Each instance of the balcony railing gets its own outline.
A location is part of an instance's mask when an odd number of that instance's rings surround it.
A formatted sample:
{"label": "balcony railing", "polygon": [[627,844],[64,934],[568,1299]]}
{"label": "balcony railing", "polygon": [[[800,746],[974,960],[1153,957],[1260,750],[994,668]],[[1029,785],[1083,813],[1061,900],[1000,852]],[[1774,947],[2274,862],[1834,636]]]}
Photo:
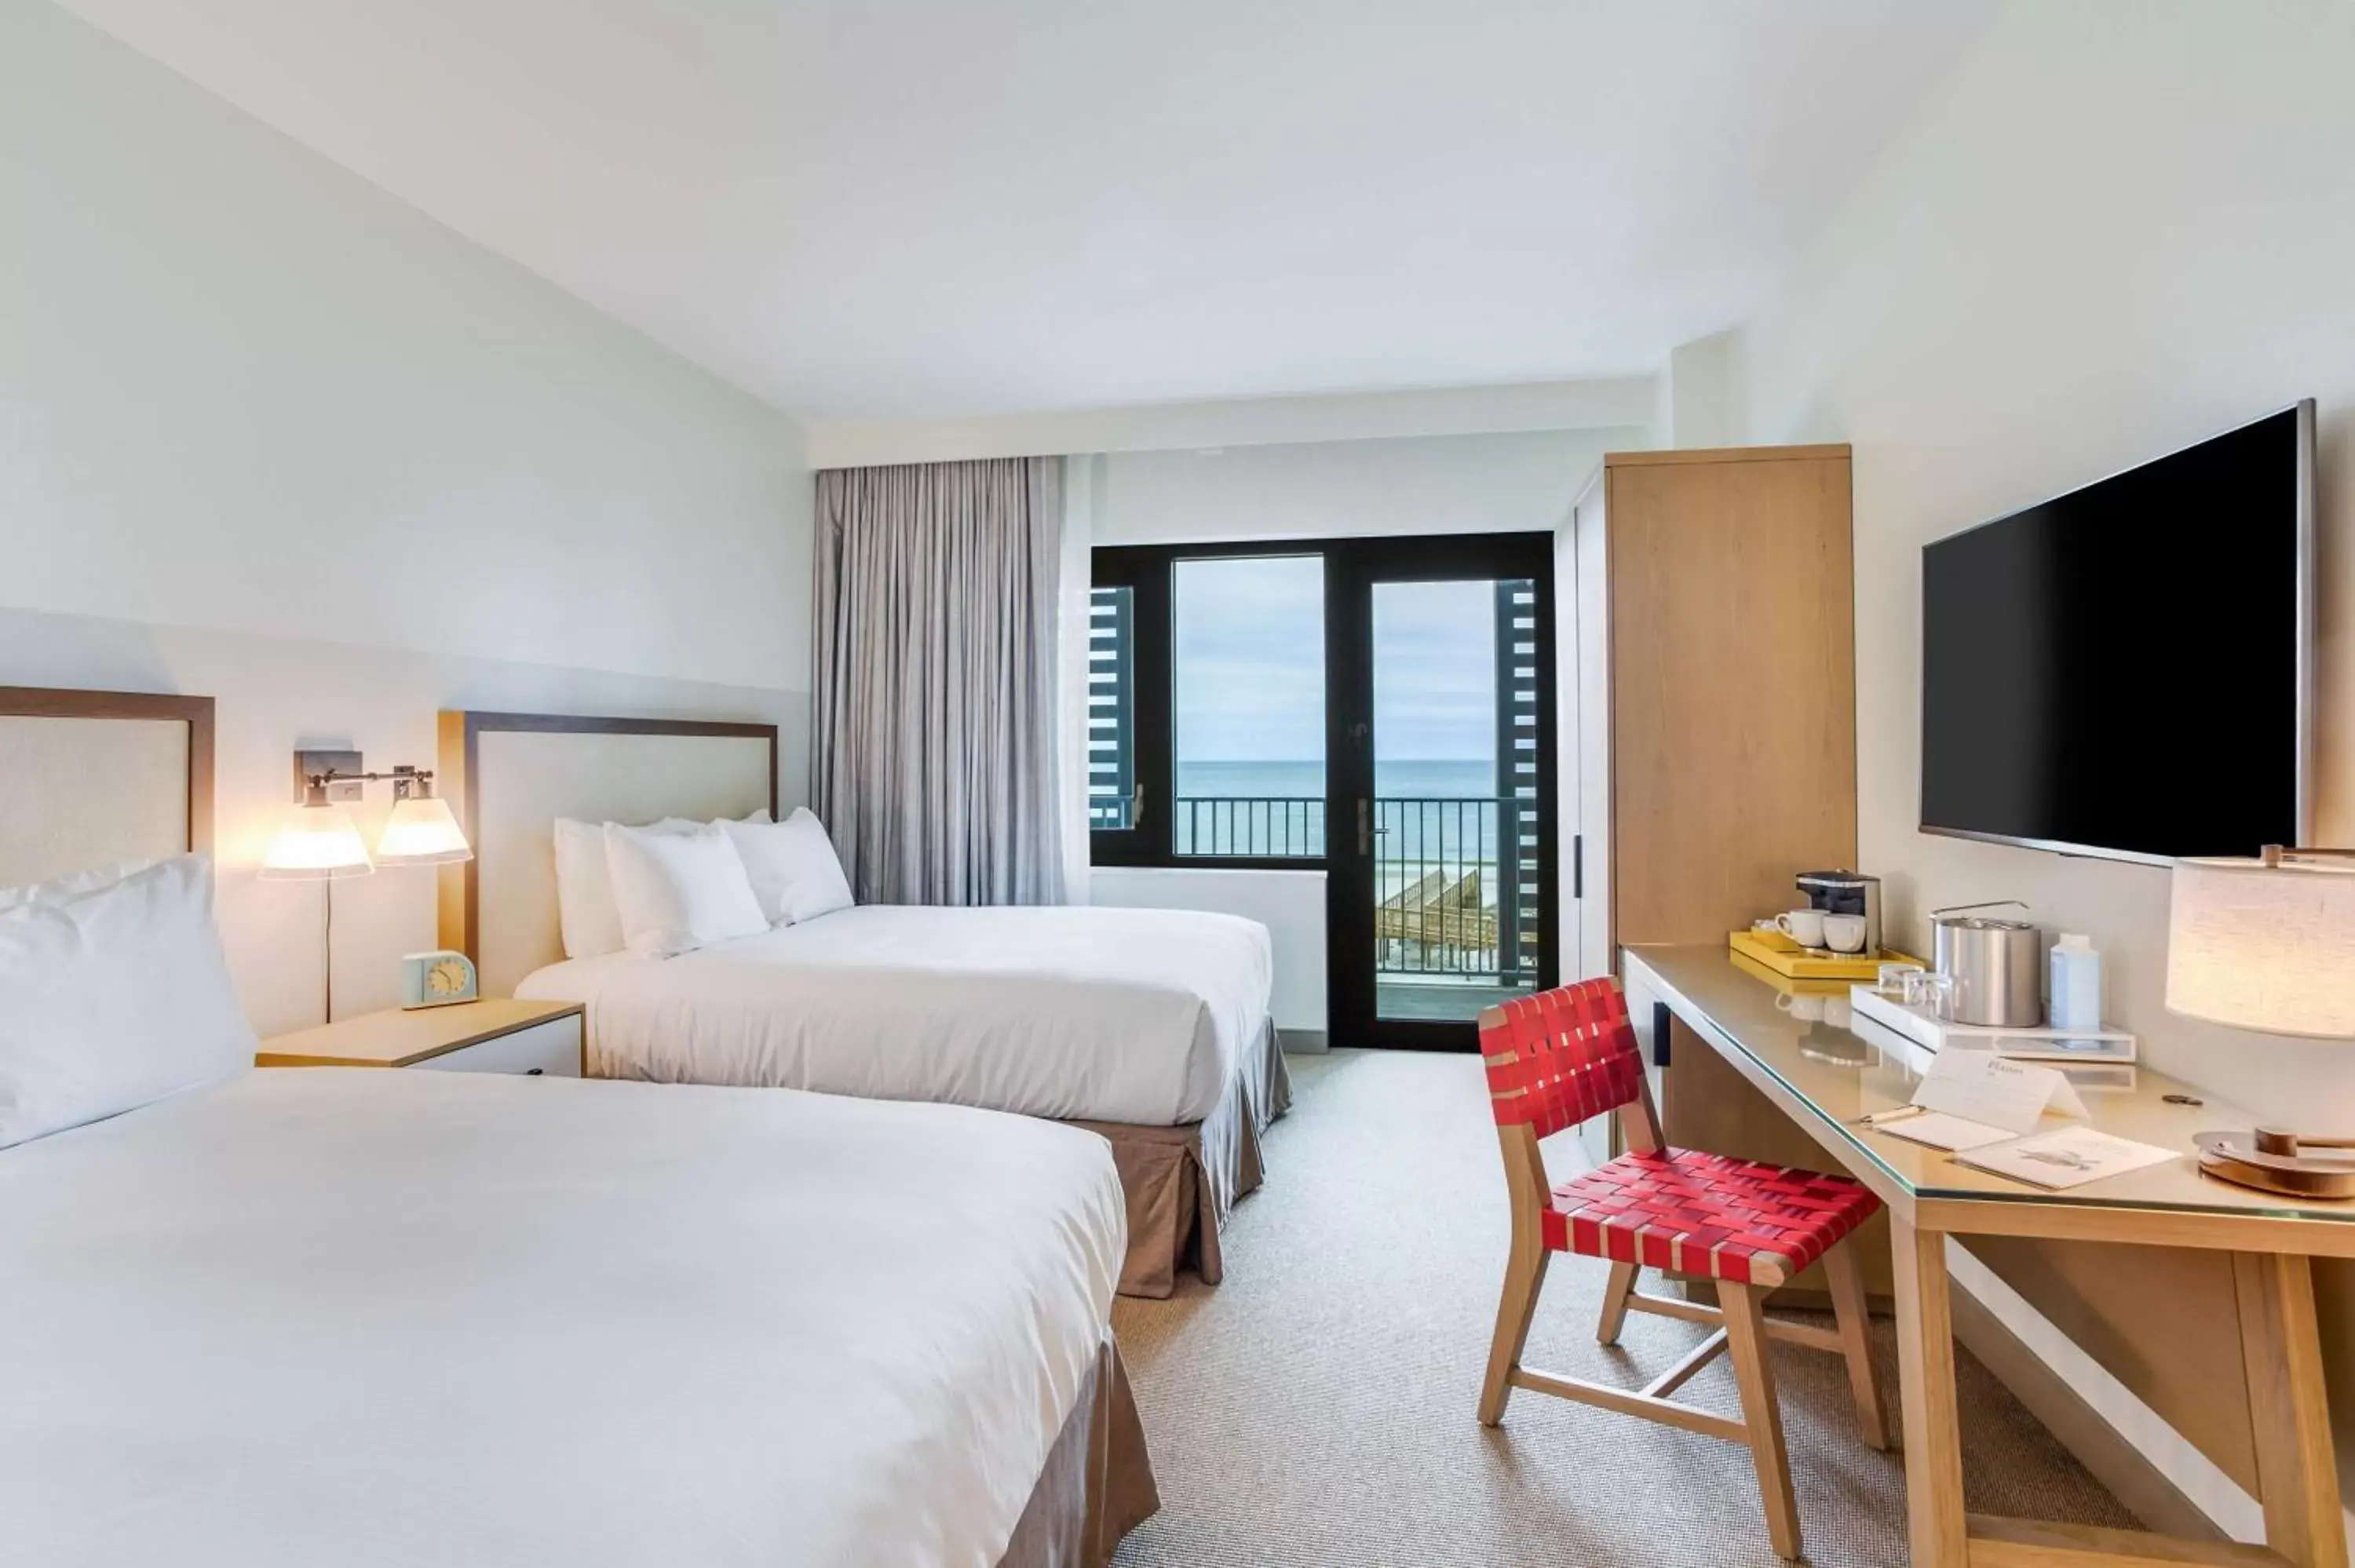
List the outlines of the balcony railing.
{"label": "balcony railing", "polygon": [[[1508,797],[1382,797],[1373,800],[1371,820],[1377,970],[1382,974],[1521,983],[1536,976],[1540,916],[1538,882],[1540,810],[1535,799]],[[1180,797],[1174,804],[1173,849],[1183,857],[1318,858],[1326,853],[1326,802],[1319,797]]]}
{"label": "balcony railing", "polygon": [[1539,946],[1538,849],[1539,809],[1535,800],[1508,797],[1465,798],[1378,797],[1373,803],[1376,969],[1380,974],[1497,980],[1509,984],[1535,975]]}
{"label": "balcony railing", "polygon": [[1176,800],[1172,828],[1172,850],[1178,855],[1319,858],[1325,854],[1326,800],[1320,797],[1241,796],[1180,797]]}

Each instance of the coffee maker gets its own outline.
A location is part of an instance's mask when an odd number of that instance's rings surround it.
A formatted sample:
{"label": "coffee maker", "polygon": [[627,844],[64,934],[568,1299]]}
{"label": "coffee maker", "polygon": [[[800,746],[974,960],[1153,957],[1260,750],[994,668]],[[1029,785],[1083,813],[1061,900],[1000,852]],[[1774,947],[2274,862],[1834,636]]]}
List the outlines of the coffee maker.
{"label": "coffee maker", "polygon": [[1806,897],[1809,906],[1826,913],[1862,916],[1865,923],[1864,955],[1878,956],[1882,949],[1882,938],[1880,883],[1878,877],[1846,870],[1801,873],[1796,879],[1797,889]]}

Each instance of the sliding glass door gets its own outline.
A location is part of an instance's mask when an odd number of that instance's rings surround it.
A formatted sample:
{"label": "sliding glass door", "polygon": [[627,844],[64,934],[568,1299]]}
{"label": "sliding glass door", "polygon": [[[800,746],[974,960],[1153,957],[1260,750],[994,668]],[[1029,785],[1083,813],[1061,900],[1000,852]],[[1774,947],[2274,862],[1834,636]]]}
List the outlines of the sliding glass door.
{"label": "sliding glass door", "polygon": [[[1550,984],[1558,970],[1554,832],[1551,535],[1539,534],[1097,550],[1091,659],[1090,768],[1092,855],[1098,865],[1321,873],[1325,880],[1325,953],[1279,953],[1279,962],[1322,961],[1327,977],[1328,1030],[1335,1044],[1472,1048],[1481,1007]],[[1246,915],[1250,890],[1230,883]]]}

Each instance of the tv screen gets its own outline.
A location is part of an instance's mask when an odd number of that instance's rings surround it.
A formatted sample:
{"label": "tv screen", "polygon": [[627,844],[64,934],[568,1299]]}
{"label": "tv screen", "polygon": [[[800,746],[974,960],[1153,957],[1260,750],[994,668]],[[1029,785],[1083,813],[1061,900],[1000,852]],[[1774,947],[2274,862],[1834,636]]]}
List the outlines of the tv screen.
{"label": "tv screen", "polygon": [[2252,854],[2265,843],[2296,844],[2306,825],[2313,407],[2307,402],[2169,456],[1924,546],[1923,567],[1922,827],[1928,832],[2134,859]]}

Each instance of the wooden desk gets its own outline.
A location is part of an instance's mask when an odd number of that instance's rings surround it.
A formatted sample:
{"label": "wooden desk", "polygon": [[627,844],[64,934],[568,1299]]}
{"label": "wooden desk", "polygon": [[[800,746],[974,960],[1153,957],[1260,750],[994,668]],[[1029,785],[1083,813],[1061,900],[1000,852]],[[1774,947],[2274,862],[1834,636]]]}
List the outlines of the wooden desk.
{"label": "wooden desk", "polygon": [[[2042,1192],[1962,1164],[1945,1153],[1857,1125],[1861,1117],[1908,1103],[1928,1055],[1891,1034],[1848,1035],[1865,1049],[1835,1054],[1819,1049],[1824,1024],[1805,1022],[1774,1006],[1775,991],[1741,970],[1723,947],[1633,947],[1623,949],[1623,976],[1633,1012],[1672,1014],[1888,1206],[1892,1239],[1912,1560],[1917,1568],[2094,1568],[2097,1564],[2294,1564],[2297,1568],[2348,1568],[2309,1262],[2311,1256],[2355,1257],[2355,1203],[2303,1202],[2200,1176],[2190,1153],[2194,1131],[2253,1123],[2249,1114],[2207,1096],[2204,1107],[2169,1106],[2161,1097],[2190,1090],[2162,1075],[2138,1069],[2133,1086],[2084,1096],[2095,1127],[2119,1136],[2186,1151],[2180,1160],[2059,1192]],[[2255,1547],[1965,1513],[1945,1237],[1951,1233],[2222,1250],[2232,1256],[2268,1545]],[[1654,1022],[1655,1051],[1668,1033],[1662,1015]]]}

